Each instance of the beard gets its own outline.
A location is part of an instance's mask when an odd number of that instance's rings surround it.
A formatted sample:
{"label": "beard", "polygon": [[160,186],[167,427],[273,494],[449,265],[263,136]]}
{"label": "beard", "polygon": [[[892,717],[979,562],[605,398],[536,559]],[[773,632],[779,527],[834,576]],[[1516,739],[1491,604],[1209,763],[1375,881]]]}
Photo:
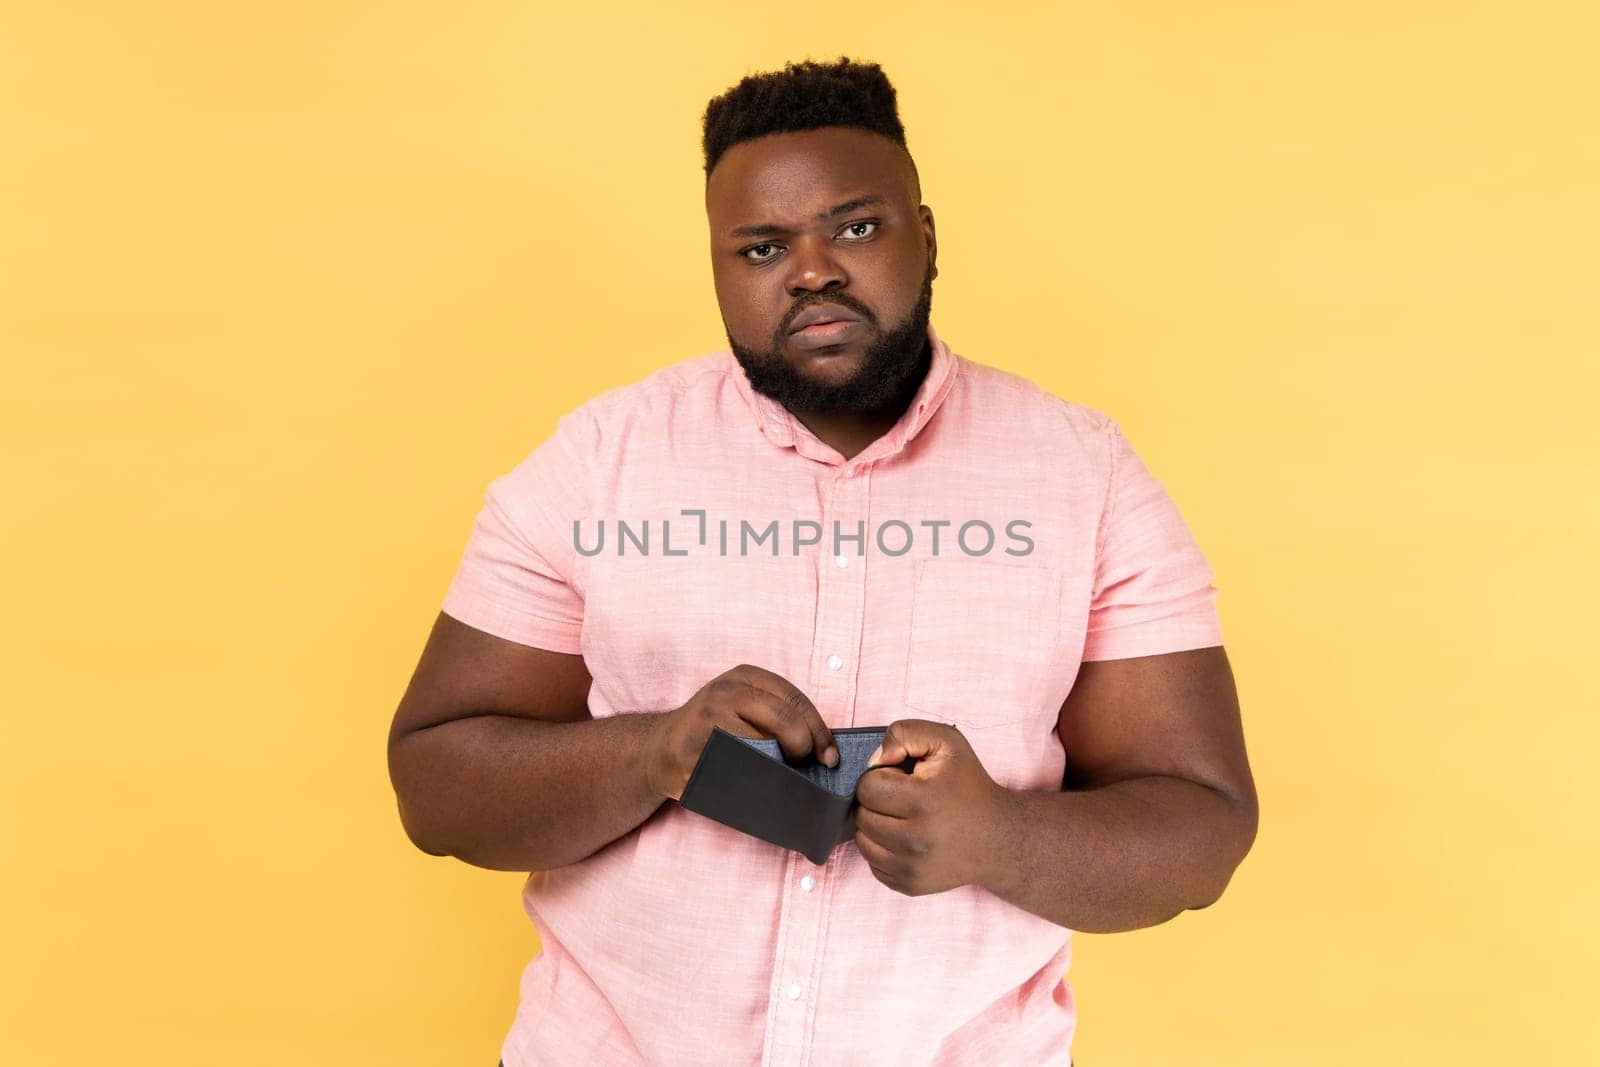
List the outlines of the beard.
{"label": "beard", "polygon": [[867,308],[842,293],[820,293],[806,303],[796,305],[775,330],[771,349],[762,352],[739,345],[728,333],[730,346],[754,390],[793,411],[821,414],[861,414],[903,410],[922,383],[931,364],[932,353],[927,331],[931,309],[932,271],[931,263],[924,277],[918,301],[904,322],[877,336],[864,353],[855,375],[835,385],[817,383],[798,371],[781,353],[786,334],[785,324],[806,307],[818,303],[837,303],[854,311],[876,332],[879,323]]}

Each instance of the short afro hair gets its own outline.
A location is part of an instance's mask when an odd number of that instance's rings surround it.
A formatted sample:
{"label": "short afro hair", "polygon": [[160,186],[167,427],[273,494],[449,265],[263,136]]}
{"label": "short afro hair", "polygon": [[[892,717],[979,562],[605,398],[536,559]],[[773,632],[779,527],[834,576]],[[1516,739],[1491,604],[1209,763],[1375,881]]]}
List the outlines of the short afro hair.
{"label": "short afro hair", "polygon": [[829,126],[852,126],[878,133],[906,148],[905,132],[897,112],[896,91],[878,64],[858,62],[842,57],[835,63],[818,63],[810,60],[787,64],[782,71],[751,75],[709,102],[703,117],[703,149],[707,179],[723,154],[733,145],[771,134],[806,130]]}

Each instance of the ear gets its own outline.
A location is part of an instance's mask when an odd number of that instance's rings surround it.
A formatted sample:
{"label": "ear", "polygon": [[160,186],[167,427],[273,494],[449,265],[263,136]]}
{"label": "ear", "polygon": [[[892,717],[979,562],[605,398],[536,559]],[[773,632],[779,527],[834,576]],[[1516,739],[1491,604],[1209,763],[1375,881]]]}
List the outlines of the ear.
{"label": "ear", "polygon": [[934,217],[931,208],[924,204],[919,206],[919,214],[928,250],[929,263],[932,269],[932,277],[937,278],[938,274],[936,262],[937,246]]}

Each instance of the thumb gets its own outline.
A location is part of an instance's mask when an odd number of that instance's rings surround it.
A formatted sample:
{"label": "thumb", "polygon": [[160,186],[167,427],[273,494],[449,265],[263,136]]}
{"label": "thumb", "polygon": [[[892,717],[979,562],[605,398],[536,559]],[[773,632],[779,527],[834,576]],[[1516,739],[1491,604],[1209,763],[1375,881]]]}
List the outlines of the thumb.
{"label": "thumb", "polygon": [[882,765],[898,765],[910,757],[924,758],[934,753],[942,747],[939,739],[933,731],[924,731],[908,721],[902,720],[890,725],[881,744],[868,759],[867,769]]}

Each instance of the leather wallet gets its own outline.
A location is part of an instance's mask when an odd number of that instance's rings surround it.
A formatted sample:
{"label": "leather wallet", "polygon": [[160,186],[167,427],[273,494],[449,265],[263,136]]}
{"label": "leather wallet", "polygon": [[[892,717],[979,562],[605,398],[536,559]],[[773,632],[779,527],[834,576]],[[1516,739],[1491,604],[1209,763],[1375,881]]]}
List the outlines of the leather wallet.
{"label": "leather wallet", "polygon": [[[746,738],[713,727],[679,801],[682,807],[764,841],[801,853],[816,865],[823,865],[834,848],[855,835],[855,787],[866,771],[868,759],[882,743],[887,727],[834,728],[831,732],[840,757],[837,766],[831,768],[812,755],[794,763],[787,762],[776,739]],[[910,771],[917,759],[909,756],[903,763],[872,768]]]}

